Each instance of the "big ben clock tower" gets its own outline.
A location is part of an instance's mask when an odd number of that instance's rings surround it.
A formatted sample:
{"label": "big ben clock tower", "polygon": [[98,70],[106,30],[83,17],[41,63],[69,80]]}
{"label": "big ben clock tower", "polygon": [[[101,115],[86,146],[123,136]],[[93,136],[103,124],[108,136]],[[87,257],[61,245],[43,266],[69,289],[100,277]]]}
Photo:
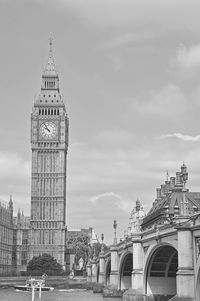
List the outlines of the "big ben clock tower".
{"label": "big ben clock tower", "polygon": [[41,91],[34,104],[31,116],[31,138],[32,160],[31,195],[31,219],[30,223],[31,227],[30,236],[30,258],[47,253],[51,255],[64,267],[65,238],[66,216],[66,165],[68,142],[68,119],[65,106],[60,93],[59,84],[59,78],[54,61],[52,46],[52,39],[50,39],[49,46],[49,55],[47,64],[43,71],[42,76]]}

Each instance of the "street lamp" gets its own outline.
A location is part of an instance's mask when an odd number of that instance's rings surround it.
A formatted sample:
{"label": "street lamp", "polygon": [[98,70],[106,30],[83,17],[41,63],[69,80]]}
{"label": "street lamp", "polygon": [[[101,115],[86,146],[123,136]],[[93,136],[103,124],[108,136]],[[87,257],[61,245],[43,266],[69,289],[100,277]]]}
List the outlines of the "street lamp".
{"label": "street lamp", "polygon": [[104,250],[104,243],[103,245],[104,238],[104,234],[102,232],[101,237],[102,244],[101,247],[101,252],[105,251]]}
{"label": "street lamp", "polygon": [[114,244],[117,244],[117,239],[116,232],[117,226],[117,222],[115,219],[113,223],[114,233]]}

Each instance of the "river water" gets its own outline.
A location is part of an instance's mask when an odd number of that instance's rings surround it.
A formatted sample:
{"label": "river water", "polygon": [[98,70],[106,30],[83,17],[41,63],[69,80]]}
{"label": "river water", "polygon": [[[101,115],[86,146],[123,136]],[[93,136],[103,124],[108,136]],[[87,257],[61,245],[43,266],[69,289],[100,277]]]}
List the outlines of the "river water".
{"label": "river water", "polygon": [[[56,289],[52,292],[42,292],[42,297],[40,300],[38,292],[35,293],[35,301],[110,301],[114,299],[108,298],[104,299],[101,294],[95,294],[94,295],[92,291],[80,290],[58,290]],[[1,289],[0,292],[0,301],[31,301],[32,297],[31,292],[27,292],[15,291],[13,287],[8,289]],[[113,300],[118,301],[122,301],[122,299],[120,298],[116,298]]]}

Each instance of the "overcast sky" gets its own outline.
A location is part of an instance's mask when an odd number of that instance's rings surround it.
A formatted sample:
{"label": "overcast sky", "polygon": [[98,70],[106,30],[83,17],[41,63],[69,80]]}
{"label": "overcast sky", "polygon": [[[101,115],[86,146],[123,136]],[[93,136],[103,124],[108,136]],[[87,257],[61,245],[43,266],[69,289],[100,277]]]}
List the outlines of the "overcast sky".
{"label": "overcast sky", "polygon": [[103,232],[107,242],[111,242],[113,238],[112,220],[117,219],[118,225],[118,236],[122,236],[123,230],[127,228],[129,215],[137,198],[141,200],[147,213],[155,197],[155,191],[166,179],[166,169],[172,177],[184,161],[189,169],[189,180],[187,186],[192,191],[200,191],[200,4],[200,0],[66,0],[12,0],[0,0],[0,95],[1,99],[0,118],[0,198],[7,202],[12,191],[15,211],[20,207],[28,216],[30,212],[31,149],[30,140],[30,117],[35,95],[39,95],[41,84],[41,73],[48,57],[48,40],[51,31],[54,38],[53,44],[55,60],[60,74],[61,90],[69,116],[70,130],[67,175],[67,223],[70,228],[76,228],[93,226],[99,236]]}

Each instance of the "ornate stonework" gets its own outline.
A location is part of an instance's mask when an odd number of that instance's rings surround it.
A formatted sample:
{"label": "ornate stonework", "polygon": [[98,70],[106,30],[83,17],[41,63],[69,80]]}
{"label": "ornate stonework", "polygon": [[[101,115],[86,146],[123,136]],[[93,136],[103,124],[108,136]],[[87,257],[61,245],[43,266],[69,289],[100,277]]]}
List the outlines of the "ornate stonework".
{"label": "ornate stonework", "polygon": [[145,217],[145,213],[143,209],[143,207],[140,201],[138,200],[137,199],[136,204],[130,214],[129,223],[127,231],[125,233],[125,237],[126,235],[130,236],[135,233],[139,231],[140,231],[140,226],[142,222],[144,217]]}

